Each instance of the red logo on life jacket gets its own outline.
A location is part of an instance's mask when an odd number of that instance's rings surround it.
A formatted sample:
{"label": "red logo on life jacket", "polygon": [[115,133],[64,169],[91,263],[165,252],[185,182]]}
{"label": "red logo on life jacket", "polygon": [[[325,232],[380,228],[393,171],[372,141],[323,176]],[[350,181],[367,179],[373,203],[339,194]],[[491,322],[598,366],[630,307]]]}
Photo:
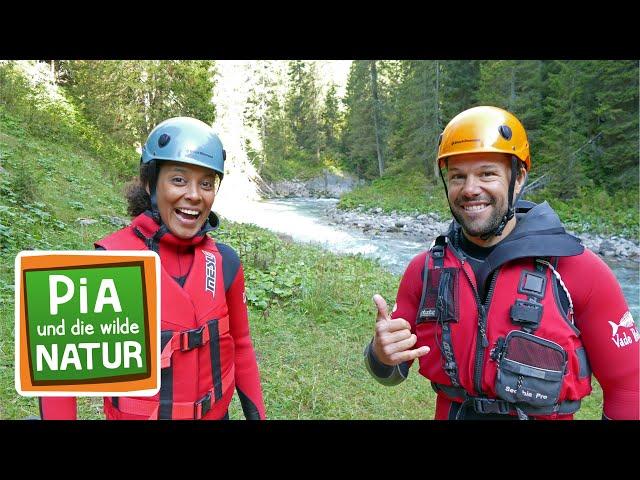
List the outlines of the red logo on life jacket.
{"label": "red logo on life jacket", "polygon": [[216,260],[215,255],[210,252],[202,251],[205,256],[205,269],[206,273],[205,280],[205,290],[211,292],[213,297],[215,296],[216,276]]}

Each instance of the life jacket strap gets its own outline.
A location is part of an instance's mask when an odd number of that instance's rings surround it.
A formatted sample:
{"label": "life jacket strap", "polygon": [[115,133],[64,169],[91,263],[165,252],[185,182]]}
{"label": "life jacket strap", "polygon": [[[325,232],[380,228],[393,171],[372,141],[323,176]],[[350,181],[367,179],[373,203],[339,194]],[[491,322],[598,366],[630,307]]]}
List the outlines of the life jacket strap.
{"label": "life jacket strap", "polygon": [[546,273],[547,266],[538,260],[534,261],[535,271],[523,270],[517,290],[518,293],[526,295],[529,299],[525,300],[517,299],[510,309],[510,318],[515,325],[519,326],[521,330],[529,333],[533,333],[538,329],[543,313],[544,308],[541,302],[544,298],[547,284]]}
{"label": "life jacket strap", "polygon": [[541,264],[545,265],[550,268],[553,274],[556,278],[563,289],[567,297],[569,304],[569,309],[567,315],[572,324],[574,324],[574,310],[573,305],[572,298],[569,291],[560,274],[548,260],[539,258],[535,260]]}
{"label": "life jacket strap", "polygon": [[[203,418],[211,409],[215,403],[211,398],[215,398],[214,387],[212,387],[205,395],[195,402],[172,402],[172,419],[177,420],[198,420]],[[159,400],[150,400],[127,397],[118,397],[118,406],[112,405],[118,410],[123,413],[147,417],[150,420],[157,420],[160,404]],[[229,382],[233,381],[234,369],[231,369],[222,379],[223,385],[228,388]]]}
{"label": "life jacket strap", "polygon": [[443,268],[445,253],[446,237],[441,235],[442,236],[438,236],[434,242],[434,246],[432,247],[430,252],[433,259],[434,269]]}
{"label": "life jacket strap", "polygon": [[432,387],[438,395],[442,395],[450,401],[458,403],[462,400],[463,405],[471,405],[478,414],[488,414],[492,413],[503,414],[517,414],[520,419],[523,414],[533,415],[572,414],[578,411],[581,404],[581,400],[566,400],[560,403],[546,407],[538,407],[522,404],[511,403],[501,399],[497,399],[482,397],[476,397],[468,394],[463,388],[440,384],[432,382]]}
{"label": "life jacket strap", "polygon": [[210,342],[210,335],[208,325],[218,320],[219,334],[221,335],[229,331],[229,316],[227,315],[219,319],[215,319],[211,320],[197,328],[174,333],[170,341],[165,346],[161,354],[161,369],[168,368],[171,364],[171,358],[174,351],[179,350],[183,352],[204,346]]}

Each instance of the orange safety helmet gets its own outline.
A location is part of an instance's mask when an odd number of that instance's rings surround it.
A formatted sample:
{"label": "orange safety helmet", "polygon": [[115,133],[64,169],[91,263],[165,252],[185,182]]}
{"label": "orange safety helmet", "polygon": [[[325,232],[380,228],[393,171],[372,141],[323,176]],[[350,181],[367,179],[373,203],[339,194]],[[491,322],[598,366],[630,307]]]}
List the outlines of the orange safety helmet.
{"label": "orange safety helmet", "polygon": [[524,128],[520,121],[512,114],[502,109],[491,106],[478,106],[466,110],[458,114],[448,123],[440,137],[437,160],[439,168],[443,167],[445,159],[451,156],[470,153],[491,152],[504,153],[515,156],[525,164],[526,170],[530,170],[531,164],[528,139]]}

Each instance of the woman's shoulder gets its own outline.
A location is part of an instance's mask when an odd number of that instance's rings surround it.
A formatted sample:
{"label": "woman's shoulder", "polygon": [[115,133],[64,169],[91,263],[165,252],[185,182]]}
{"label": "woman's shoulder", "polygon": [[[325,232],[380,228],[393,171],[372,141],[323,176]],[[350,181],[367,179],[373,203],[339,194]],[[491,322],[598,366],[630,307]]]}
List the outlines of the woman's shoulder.
{"label": "woman's shoulder", "polygon": [[228,245],[223,243],[218,242],[212,239],[214,243],[216,248],[222,257],[223,262],[240,263],[240,259],[238,254],[235,249]]}
{"label": "woman's shoulder", "polygon": [[242,271],[242,265],[238,254],[231,246],[221,243],[216,242],[215,240],[211,239],[211,241],[215,243],[215,247],[220,255],[222,260],[222,272],[224,280],[225,291],[228,291],[231,286],[236,280],[238,272]]}
{"label": "woman's shoulder", "polygon": [[107,235],[101,239],[94,242],[94,247],[107,250],[112,249],[121,249],[127,245],[124,244],[128,244],[130,240],[134,240],[136,237],[132,234],[132,230],[131,226],[126,226],[118,230]]}

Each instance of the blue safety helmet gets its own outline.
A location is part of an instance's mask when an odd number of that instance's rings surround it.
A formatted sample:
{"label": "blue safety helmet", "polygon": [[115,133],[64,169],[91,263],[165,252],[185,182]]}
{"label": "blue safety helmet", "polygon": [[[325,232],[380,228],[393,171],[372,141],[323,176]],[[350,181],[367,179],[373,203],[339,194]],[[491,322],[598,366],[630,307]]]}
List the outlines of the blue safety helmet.
{"label": "blue safety helmet", "polygon": [[222,181],[224,173],[224,162],[226,158],[226,153],[220,140],[209,125],[197,119],[189,117],[175,117],[166,120],[157,125],[150,133],[142,149],[141,164],[149,164],[151,168],[149,182],[151,209],[158,222],[162,224],[158,210],[156,190],[160,161],[172,161],[186,163],[200,166],[214,170]]}
{"label": "blue safety helmet", "polygon": [[160,123],[152,130],[142,150],[141,163],[147,164],[153,161],[174,161],[196,165],[211,169],[217,172],[222,180],[224,173],[224,164],[226,153],[220,140],[211,127],[202,121],[189,117],[174,117]]}

